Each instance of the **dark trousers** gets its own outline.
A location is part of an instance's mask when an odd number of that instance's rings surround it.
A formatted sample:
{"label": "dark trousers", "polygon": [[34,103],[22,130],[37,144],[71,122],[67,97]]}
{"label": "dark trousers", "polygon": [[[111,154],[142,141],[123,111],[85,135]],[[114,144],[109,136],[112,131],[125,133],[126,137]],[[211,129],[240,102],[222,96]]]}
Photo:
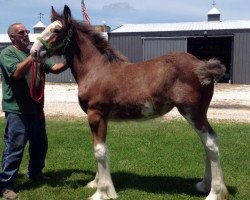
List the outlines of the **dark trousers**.
{"label": "dark trousers", "polygon": [[17,177],[19,168],[22,160],[23,154],[27,141],[29,141],[29,155],[30,157],[28,169],[28,174],[30,177],[35,176],[41,172],[45,165],[45,159],[48,147],[48,142],[45,127],[45,119],[44,115],[22,115],[11,113],[5,113],[6,121],[6,126],[4,134],[4,139],[5,147],[2,158],[2,172],[0,175],[0,188],[12,187]]}

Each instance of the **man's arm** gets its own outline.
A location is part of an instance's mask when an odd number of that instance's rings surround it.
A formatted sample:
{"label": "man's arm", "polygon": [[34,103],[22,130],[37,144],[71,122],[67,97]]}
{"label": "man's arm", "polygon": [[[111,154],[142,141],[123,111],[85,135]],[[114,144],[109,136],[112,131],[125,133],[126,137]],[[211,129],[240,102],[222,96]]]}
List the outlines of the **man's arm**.
{"label": "man's arm", "polygon": [[50,69],[50,72],[54,74],[58,74],[64,71],[68,68],[68,64],[67,66],[66,62],[62,63],[57,63],[53,65]]}
{"label": "man's arm", "polygon": [[30,54],[27,58],[18,64],[16,69],[12,75],[13,78],[17,80],[19,80],[23,78],[29,71],[32,65],[33,58],[32,58]]}

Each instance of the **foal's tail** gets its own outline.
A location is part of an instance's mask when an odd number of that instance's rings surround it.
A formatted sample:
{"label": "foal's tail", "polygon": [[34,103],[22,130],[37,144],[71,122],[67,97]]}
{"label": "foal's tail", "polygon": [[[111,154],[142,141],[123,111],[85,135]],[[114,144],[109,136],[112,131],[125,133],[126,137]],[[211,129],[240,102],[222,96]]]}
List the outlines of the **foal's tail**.
{"label": "foal's tail", "polygon": [[226,70],[226,68],[219,60],[215,59],[211,59],[207,61],[203,61],[197,66],[195,71],[198,76],[199,79],[202,85],[207,85],[214,82],[214,81],[218,81],[224,74]]}

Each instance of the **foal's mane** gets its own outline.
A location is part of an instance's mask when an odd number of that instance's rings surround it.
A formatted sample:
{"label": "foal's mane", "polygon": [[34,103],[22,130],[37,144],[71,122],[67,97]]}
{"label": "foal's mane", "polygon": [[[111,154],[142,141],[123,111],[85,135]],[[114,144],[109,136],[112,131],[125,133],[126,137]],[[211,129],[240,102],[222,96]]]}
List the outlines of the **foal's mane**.
{"label": "foal's mane", "polygon": [[73,18],[71,22],[72,24],[73,30],[76,30],[82,34],[86,35],[88,38],[92,43],[98,50],[100,53],[106,57],[107,61],[113,62],[118,61],[127,61],[127,58],[117,51],[114,50],[106,39],[106,38],[103,37],[100,32],[99,32],[89,25],[84,22],[74,20]]}

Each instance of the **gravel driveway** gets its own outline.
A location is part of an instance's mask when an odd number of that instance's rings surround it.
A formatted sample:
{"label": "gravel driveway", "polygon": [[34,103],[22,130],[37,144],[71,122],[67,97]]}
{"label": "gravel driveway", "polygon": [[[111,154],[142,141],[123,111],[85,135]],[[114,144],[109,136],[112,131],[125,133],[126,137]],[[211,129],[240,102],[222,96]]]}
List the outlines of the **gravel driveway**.
{"label": "gravel driveway", "polygon": [[[221,84],[216,84],[213,98],[208,111],[208,118],[211,120],[219,120],[234,121],[245,122],[250,123],[250,85],[243,85]],[[78,103],[77,92],[77,84],[46,84],[45,89],[45,110],[46,116],[53,116],[69,118],[80,117],[86,117],[86,115],[81,109]],[[178,118],[182,118],[176,109],[174,109],[163,117],[167,119]],[[5,114],[0,110],[0,117]],[[0,92],[0,96],[2,99],[2,92]],[[0,85],[0,90],[2,88]]]}

